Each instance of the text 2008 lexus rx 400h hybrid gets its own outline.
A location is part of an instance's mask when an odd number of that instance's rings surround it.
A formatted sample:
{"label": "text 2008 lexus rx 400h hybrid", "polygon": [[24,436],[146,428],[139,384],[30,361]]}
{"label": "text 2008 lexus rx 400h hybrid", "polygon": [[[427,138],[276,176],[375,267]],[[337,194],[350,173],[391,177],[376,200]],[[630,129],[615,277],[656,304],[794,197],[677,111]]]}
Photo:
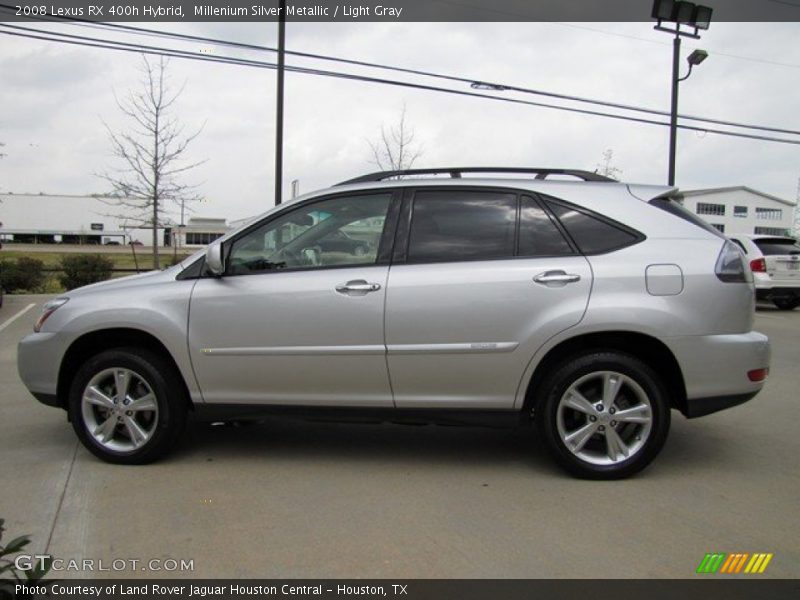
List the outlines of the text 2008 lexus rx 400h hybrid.
{"label": "text 2008 lexus rx 400h hybrid", "polygon": [[260,418],[270,415],[419,422],[535,426],[555,460],[577,476],[619,479],[641,470],[660,452],[668,433],[672,409],[692,418],[745,402],[761,390],[769,369],[769,339],[753,330],[754,298],[752,275],[737,246],[683,208],[675,188],[624,184],[582,171],[523,168],[511,178],[504,169],[454,168],[370,174],[279,206],[173,268],[74,289],[47,304],[32,333],[19,344],[19,372],[27,388],[42,402],[65,409],[82,444],[98,457],[114,463],[144,463],[162,456],[179,437],[189,413],[213,420]]}

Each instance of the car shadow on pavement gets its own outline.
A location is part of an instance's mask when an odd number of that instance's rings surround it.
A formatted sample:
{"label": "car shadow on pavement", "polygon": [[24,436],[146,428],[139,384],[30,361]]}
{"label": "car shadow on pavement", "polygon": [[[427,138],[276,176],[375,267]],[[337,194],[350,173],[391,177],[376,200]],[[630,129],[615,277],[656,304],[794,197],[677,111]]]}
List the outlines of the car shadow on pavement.
{"label": "car shadow on pavement", "polygon": [[[428,425],[414,426],[391,424],[360,424],[307,421],[284,418],[272,418],[267,421],[238,424],[211,425],[206,423],[190,422],[182,442],[167,461],[265,461],[292,462],[333,461],[337,464],[393,463],[411,466],[438,465],[525,468],[538,475],[564,476],[532,429],[498,429]],[[653,469],[646,469],[642,475],[685,470],[688,465],[701,470],[712,469],[735,462],[735,434],[724,440],[705,430],[703,423],[687,422],[676,412],[673,416],[673,431],[662,453],[655,459]]]}
{"label": "car shadow on pavement", "polygon": [[396,462],[411,465],[422,463],[458,464],[475,464],[489,466],[512,463],[551,473],[559,472],[530,429],[515,430],[427,425],[414,426],[391,424],[335,423],[278,418],[262,422],[218,425],[190,422],[182,442],[172,455],[173,460],[216,459],[291,461],[332,460],[342,463]]}

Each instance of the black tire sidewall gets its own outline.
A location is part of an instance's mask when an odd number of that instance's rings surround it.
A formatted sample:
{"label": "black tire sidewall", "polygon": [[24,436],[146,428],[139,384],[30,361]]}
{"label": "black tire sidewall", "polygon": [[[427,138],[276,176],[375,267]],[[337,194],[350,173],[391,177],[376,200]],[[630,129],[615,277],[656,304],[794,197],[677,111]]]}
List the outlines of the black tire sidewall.
{"label": "black tire sidewall", "polygon": [[[171,365],[158,355],[146,350],[135,348],[119,348],[102,352],[88,359],[80,368],[73,379],[69,392],[68,407],[70,420],[77,435],[85,447],[96,456],[108,462],[119,464],[143,464],[154,461],[166,453],[178,438],[185,425],[187,403],[183,391]],[[120,367],[130,369],[146,380],[155,394],[158,407],[158,420],[154,434],[142,447],[130,452],[116,452],[100,446],[89,433],[84,422],[81,405],[83,392],[92,377],[100,371],[115,367]]]}
{"label": "black tire sidewall", "polygon": [[[542,394],[535,410],[535,423],[540,436],[544,439],[547,448],[559,464],[573,474],[587,479],[618,479],[633,475],[648,465],[662,449],[669,431],[671,416],[667,391],[659,376],[647,364],[628,354],[610,351],[598,351],[577,356],[561,363],[541,386]],[[643,448],[632,457],[614,465],[595,465],[582,460],[573,454],[562,441],[557,428],[557,412],[560,399],[572,383],[583,376],[598,371],[615,371],[631,377],[643,388],[651,403],[653,419],[650,435]]]}
{"label": "black tire sidewall", "polygon": [[793,310],[799,306],[800,306],[800,299],[794,298],[796,299],[783,299],[773,300],[774,305],[781,310]]}

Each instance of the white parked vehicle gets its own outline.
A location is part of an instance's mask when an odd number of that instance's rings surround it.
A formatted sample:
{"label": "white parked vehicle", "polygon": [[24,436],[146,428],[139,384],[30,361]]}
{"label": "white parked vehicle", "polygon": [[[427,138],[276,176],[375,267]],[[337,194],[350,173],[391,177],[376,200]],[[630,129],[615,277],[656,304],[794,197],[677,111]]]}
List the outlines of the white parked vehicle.
{"label": "white parked vehicle", "polygon": [[754,276],[756,299],[761,300],[771,300],[779,309],[790,310],[800,306],[800,244],[792,237],[761,235],[732,235],[728,237],[736,243],[745,254]]}

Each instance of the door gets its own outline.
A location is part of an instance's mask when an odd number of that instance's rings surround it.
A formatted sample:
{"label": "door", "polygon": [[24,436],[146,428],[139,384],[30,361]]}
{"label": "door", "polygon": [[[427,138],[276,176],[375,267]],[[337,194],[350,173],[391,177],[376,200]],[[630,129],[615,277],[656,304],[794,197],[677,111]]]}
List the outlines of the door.
{"label": "door", "polygon": [[[194,288],[190,307],[189,344],[193,365],[205,402],[292,405],[393,406],[385,358],[383,314],[388,272],[388,260],[380,260],[390,229],[386,219],[392,200],[391,193],[336,196],[305,203],[249,228],[223,245],[226,267],[225,276],[200,278]],[[317,242],[339,232],[359,241],[364,251],[357,254]]]}
{"label": "door", "polygon": [[580,321],[586,309],[592,278],[588,260],[579,254],[544,208],[534,199],[510,191],[462,190],[421,190],[405,201],[399,231],[409,231],[404,245],[399,239],[394,252],[397,260],[389,273],[386,320],[387,359],[397,407],[512,409],[519,384],[526,367],[538,348],[550,337]]}

